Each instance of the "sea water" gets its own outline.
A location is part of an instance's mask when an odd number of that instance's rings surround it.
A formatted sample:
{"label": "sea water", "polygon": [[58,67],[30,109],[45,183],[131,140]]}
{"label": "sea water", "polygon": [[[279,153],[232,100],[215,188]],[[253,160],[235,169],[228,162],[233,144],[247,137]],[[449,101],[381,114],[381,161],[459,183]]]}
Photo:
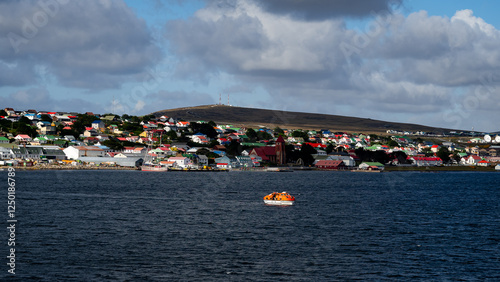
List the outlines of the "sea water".
{"label": "sea water", "polygon": [[[463,280],[500,281],[500,173],[447,172],[443,173],[395,172],[381,173],[322,172],[310,171],[286,173],[254,172],[160,172],[120,171],[18,171],[16,175],[16,275],[8,274],[8,233],[4,235],[3,273],[0,277],[29,281],[238,281],[246,280],[259,281],[428,280]],[[297,198],[294,206],[266,206],[261,198],[274,191],[286,191]]]}

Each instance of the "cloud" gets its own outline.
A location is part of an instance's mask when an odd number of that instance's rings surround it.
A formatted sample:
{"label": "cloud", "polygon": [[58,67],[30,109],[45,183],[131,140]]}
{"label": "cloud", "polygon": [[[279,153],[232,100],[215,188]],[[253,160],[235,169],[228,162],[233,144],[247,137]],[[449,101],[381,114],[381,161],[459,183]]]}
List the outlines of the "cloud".
{"label": "cloud", "polygon": [[353,17],[362,17],[369,16],[373,13],[377,13],[381,11],[390,11],[392,6],[401,4],[402,0],[372,0],[368,1],[362,0],[297,0],[293,1],[287,0],[253,0],[267,12],[280,15],[288,15],[298,19],[311,20],[322,20],[348,16]]}
{"label": "cloud", "polygon": [[12,65],[10,71],[14,74],[21,72],[25,73],[26,78],[20,79],[15,75],[2,78],[2,85],[17,85],[33,83],[37,76],[35,69],[38,65],[44,66],[57,80],[63,86],[92,89],[118,88],[123,82],[136,80],[138,76],[144,73],[144,69],[157,63],[162,57],[160,49],[155,43],[144,21],[138,18],[129,7],[120,1],[73,1],[51,0],[33,2],[20,0],[22,1],[0,1],[0,34],[7,35],[0,38],[0,70],[2,63]]}
{"label": "cloud", "polygon": [[[464,98],[463,93],[485,84],[489,87],[500,86],[499,79],[484,79],[500,70],[500,49],[494,47],[500,45],[500,32],[468,10],[458,11],[452,18],[432,16],[423,11],[407,15],[383,13],[371,20],[365,30],[352,30],[347,28],[343,19],[334,17],[317,21],[305,21],[297,17],[286,16],[259,2],[236,1],[231,5],[209,5],[188,19],[168,22],[165,28],[165,36],[169,41],[172,53],[177,55],[179,59],[177,74],[184,78],[203,77],[207,79],[222,72],[232,76],[239,87],[245,86],[249,89],[264,88],[272,99],[262,103],[274,109],[277,105],[284,105],[292,110],[350,114],[357,116],[369,113],[370,117],[399,116],[399,121],[413,120],[423,114],[443,116],[448,109]],[[489,103],[480,102],[469,114],[485,111]],[[494,105],[500,101],[499,95],[489,95]],[[452,125],[441,118],[437,123],[444,125]],[[281,1],[271,1],[275,6]],[[464,117],[462,126],[468,123]],[[301,0],[298,5],[305,5]]]}

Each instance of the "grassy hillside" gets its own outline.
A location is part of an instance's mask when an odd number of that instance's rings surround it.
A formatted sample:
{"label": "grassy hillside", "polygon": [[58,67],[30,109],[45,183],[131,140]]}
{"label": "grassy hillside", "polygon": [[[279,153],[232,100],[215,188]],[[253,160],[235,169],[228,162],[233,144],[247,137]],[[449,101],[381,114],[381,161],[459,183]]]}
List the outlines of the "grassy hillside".
{"label": "grassy hillside", "polygon": [[446,129],[436,128],[414,124],[398,123],[361,118],[332,115],[284,111],[237,107],[222,105],[208,105],[204,106],[164,110],[152,113],[157,116],[165,115],[182,119],[189,121],[213,121],[217,123],[228,124],[236,126],[275,128],[277,126],[288,129],[329,129],[335,131],[359,132],[370,133],[383,133],[390,129],[401,131],[405,130],[410,131],[440,132],[449,131]]}

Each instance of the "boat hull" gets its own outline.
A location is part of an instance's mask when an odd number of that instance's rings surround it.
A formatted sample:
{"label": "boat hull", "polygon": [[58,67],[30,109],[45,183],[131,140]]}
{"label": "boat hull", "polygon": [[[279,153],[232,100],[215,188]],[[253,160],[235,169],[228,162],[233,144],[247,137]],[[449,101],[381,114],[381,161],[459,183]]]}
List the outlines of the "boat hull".
{"label": "boat hull", "polygon": [[264,200],[264,203],[268,205],[274,205],[287,206],[294,205],[294,202],[296,201],[290,201],[274,200]]}
{"label": "boat hull", "polygon": [[168,171],[168,168],[167,167],[163,167],[147,166],[141,166],[141,171],[146,171],[159,172]]}

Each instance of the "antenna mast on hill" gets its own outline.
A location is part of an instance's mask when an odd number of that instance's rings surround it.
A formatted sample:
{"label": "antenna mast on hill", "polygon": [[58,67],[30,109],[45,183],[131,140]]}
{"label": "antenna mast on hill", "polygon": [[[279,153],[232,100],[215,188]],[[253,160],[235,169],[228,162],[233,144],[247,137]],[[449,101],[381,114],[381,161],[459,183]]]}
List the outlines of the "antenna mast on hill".
{"label": "antenna mast on hill", "polygon": [[221,105],[221,92],[219,95],[219,105]]}
{"label": "antenna mast on hill", "polygon": [[230,105],[229,100],[229,92],[228,95],[228,100],[227,105],[229,106]]}

